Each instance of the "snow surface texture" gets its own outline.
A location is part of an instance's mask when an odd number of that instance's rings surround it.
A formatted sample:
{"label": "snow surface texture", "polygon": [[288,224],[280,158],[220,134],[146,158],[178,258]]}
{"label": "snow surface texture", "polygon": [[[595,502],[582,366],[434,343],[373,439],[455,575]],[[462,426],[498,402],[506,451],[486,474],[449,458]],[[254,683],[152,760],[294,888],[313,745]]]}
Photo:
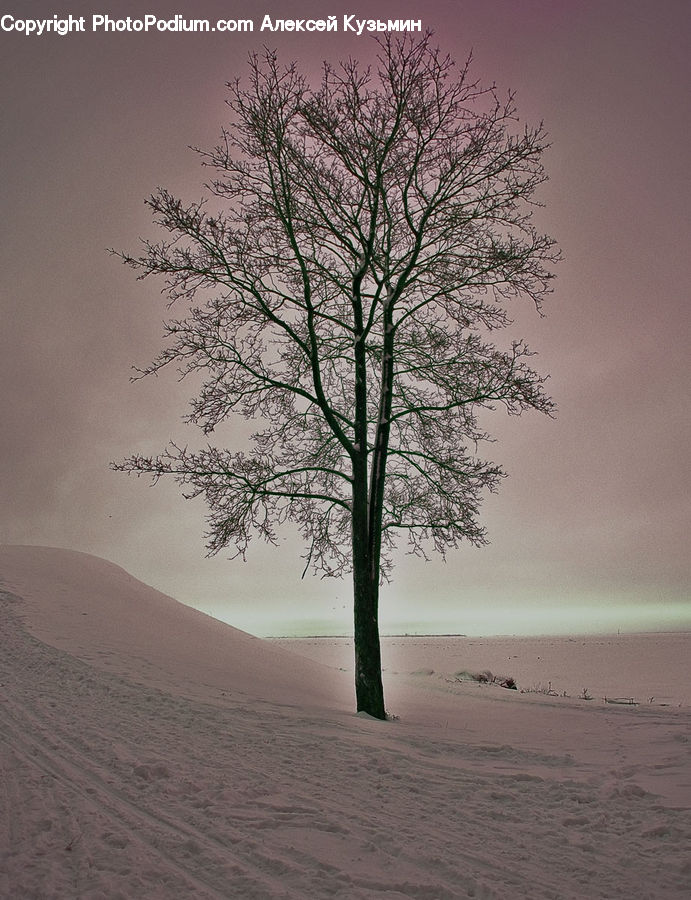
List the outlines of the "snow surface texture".
{"label": "snow surface texture", "polygon": [[[387,699],[397,719],[384,723],[353,715],[350,666],[337,642],[304,642],[302,649],[313,656],[327,651],[332,667],[247,635],[166,598],[111,564],[77,552],[30,547],[0,547],[0,767],[0,896],[4,898],[87,898],[91,900],[205,898],[500,898],[504,900],[551,898],[687,898],[691,893],[691,714],[675,667],[688,658],[691,635],[671,635],[568,641],[393,640],[385,643]],[[455,679],[455,672],[499,666],[525,689],[560,683],[589,687],[594,700],[517,691]],[[604,703],[590,672],[572,677],[574,662],[604,672],[610,654],[617,673],[596,678],[622,679],[637,706]],[[655,689],[641,679],[657,658]]]}

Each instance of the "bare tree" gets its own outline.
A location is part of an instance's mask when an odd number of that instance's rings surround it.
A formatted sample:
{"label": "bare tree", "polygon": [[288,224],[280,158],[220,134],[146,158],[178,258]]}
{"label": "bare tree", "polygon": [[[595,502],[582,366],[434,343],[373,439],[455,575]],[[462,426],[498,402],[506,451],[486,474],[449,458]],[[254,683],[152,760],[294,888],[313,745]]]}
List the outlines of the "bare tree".
{"label": "bare tree", "polygon": [[545,179],[541,158],[547,145],[542,127],[518,129],[513,96],[501,99],[495,87],[484,88],[431,44],[430,35],[416,39],[382,39],[373,69],[351,61],[324,68],[320,83],[313,89],[294,64],[282,68],[273,52],[251,57],[249,85],[229,84],[232,121],[215,150],[197,151],[213,173],[208,200],[187,205],[162,189],[148,200],[156,221],[171,237],[159,243],[146,242],[139,256],[118,254],[142,276],[163,275],[170,304],[184,307],[184,316],[167,323],[168,345],[141,376],[177,362],[183,374],[201,373],[203,382],[187,418],[208,434],[233,414],[261,420],[249,453],[211,447],[197,451],[172,444],[158,457],[132,456],[114,468],[159,477],[172,474],[190,496],[203,495],[208,505],[208,548],[212,554],[232,544],[243,557],[253,534],[275,543],[277,526],[296,522],[307,544],[305,567],[329,576],[353,572],[357,709],[385,719],[378,620],[379,582],[389,574],[395,535],[405,531],[412,553],[444,552],[464,539],[480,546],[486,540],[477,516],[483,491],[496,489],[503,470],[476,457],[477,444],[489,437],[478,422],[478,412],[500,403],[513,415],[529,408],[550,414],[543,378],[529,366],[530,350],[520,339],[499,348],[489,338],[511,323],[508,302],[523,295],[540,309],[557,255],[551,238],[537,232],[530,219],[534,191]]}

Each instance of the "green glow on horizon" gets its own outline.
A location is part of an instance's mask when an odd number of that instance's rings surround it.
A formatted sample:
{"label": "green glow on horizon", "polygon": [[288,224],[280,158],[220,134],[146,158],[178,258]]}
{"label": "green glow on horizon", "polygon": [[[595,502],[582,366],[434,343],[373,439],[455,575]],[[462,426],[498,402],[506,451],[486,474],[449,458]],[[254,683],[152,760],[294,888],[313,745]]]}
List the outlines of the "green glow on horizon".
{"label": "green glow on horizon", "polygon": [[[650,603],[623,604],[573,606],[519,606],[507,607],[487,605],[460,608],[448,614],[438,611],[428,619],[407,619],[381,616],[381,634],[429,635],[434,634],[462,634],[470,636],[489,636],[512,635],[521,636],[666,632],[691,631],[691,603]],[[349,636],[352,632],[348,610],[340,610],[331,617],[286,619],[261,610],[224,609],[217,607],[203,610],[227,623],[261,637]]]}

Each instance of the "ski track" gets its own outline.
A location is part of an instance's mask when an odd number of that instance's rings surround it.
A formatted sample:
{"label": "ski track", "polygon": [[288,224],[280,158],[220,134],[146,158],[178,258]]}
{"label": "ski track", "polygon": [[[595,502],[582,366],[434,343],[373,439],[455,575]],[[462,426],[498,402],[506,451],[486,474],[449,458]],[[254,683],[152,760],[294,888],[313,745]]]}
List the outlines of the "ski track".
{"label": "ski track", "polygon": [[15,899],[86,898],[90,900],[205,898],[416,898],[420,900],[473,897],[487,900],[613,898],[648,900],[688,896],[691,886],[690,811],[666,807],[621,772],[591,772],[567,758],[532,754],[509,747],[467,745],[396,722],[385,725],[334,711],[332,715],[227,697],[215,704],[181,698],[111,675],[35,639],[23,628],[17,603],[6,594],[0,608],[4,650],[0,659],[0,851],[0,896]]}

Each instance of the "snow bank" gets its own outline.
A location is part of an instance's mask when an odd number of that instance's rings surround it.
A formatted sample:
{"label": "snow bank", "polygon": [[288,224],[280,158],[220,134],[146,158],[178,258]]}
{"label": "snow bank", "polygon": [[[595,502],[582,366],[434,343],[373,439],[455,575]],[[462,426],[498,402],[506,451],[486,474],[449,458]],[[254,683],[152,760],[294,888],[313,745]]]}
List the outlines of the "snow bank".
{"label": "snow bank", "polygon": [[177,900],[192,898],[427,898],[493,898],[497,900],[593,898],[686,898],[691,887],[690,810],[691,720],[687,706],[643,705],[629,708],[447,681],[441,653],[424,671],[405,664],[387,674],[388,698],[399,719],[383,723],[352,715],[350,675],[261,642],[177,604],[104,561],[62,550],[1,548],[0,651],[0,897]]}
{"label": "snow bank", "polygon": [[31,633],[42,640],[104,670],[164,689],[173,687],[178,693],[210,700],[224,696],[239,696],[281,703],[333,704],[340,701],[346,707],[353,692],[348,678],[336,671],[281,649],[178,602],[135,579],[123,569],[107,561],[80,552],[41,547],[7,546],[0,548],[0,574],[10,591],[22,597],[22,614]]}

